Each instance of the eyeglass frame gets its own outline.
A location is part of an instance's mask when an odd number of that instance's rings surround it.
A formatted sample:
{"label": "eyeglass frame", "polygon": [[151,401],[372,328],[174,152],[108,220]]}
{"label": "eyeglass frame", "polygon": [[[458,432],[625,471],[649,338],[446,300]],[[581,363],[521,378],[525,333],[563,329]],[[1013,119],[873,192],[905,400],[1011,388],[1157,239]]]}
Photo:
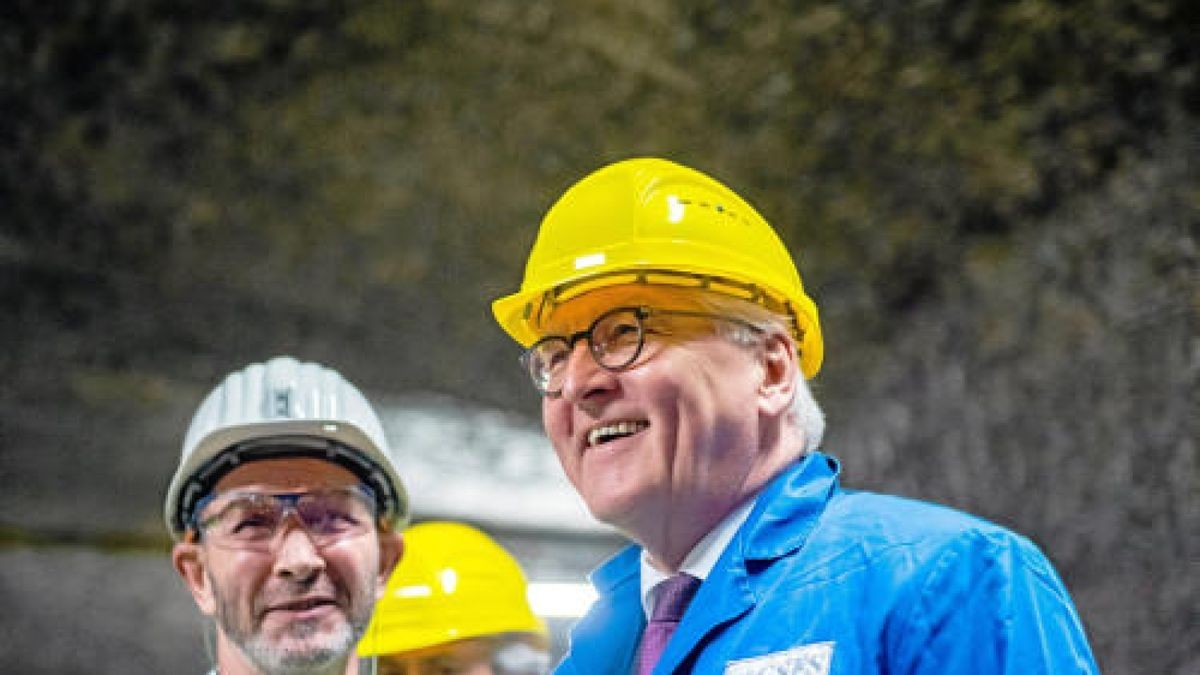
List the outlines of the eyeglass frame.
{"label": "eyeglass frame", "polygon": [[366,533],[356,529],[350,531],[324,534],[312,531],[297,509],[300,500],[309,495],[334,492],[347,493],[360,500],[369,508],[371,526],[383,528],[378,501],[374,490],[364,482],[340,487],[291,492],[267,493],[244,490],[234,490],[227,492],[212,491],[196,502],[189,523],[187,539],[193,543],[200,542],[212,524],[218,521],[228,510],[228,506],[220,512],[207,518],[200,517],[204,509],[218,498],[232,494],[271,499],[276,504],[283,502],[282,509],[268,536],[255,540],[233,543],[218,539],[217,546],[239,550],[267,551],[278,536],[289,513],[295,514],[297,523],[316,548],[320,549]]}
{"label": "eyeglass frame", "polygon": [[[533,371],[533,355],[538,348],[550,341],[562,341],[566,346],[564,353],[569,357],[579,340],[586,338],[589,352],[594,362],[600,367],[609,372],[621,372],[635,366],[646,344],[646,329],[643,321],[654,316],[679,316],[729,322],[739,325],[761,335],[767,331],[763,327],[745,319],[717,313],[690,310],[655,308],[645,305],[615,306],[599,315],[589,324],[587,329],[564,335],[547,335],[540,338],[520,355],[519,360],[533,382],[535,388],[543,397],[556,398],[561,395],[561,386],[556,392],[543,388]],[[633,315],[638,333],[638,343],[628,360],[621,364],[611,366],[602,362],[593,338],[595,329],[602,321],[621,312],[629,312]]]}

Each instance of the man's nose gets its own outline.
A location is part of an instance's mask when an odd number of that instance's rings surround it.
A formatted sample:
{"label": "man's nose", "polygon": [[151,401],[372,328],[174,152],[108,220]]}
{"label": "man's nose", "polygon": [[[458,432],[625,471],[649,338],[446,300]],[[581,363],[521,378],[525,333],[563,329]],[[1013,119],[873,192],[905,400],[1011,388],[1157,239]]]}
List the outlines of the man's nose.
{"label": "man's nose", "polygon": [[573,404],[579,404],[599,396],[615,387],[615,374],[599,365],[595,359],[586,340],[579,340],[573,345],[564,366],[561,393],[561,397]]}
{"label": "man's nose", "polygon": [[279,525],[280,531],[277,536],[274,571],[276,575],[299,581],[308,580],[325,568],[325,562],[317,545],[301,524],[294,518],[285,518]]}

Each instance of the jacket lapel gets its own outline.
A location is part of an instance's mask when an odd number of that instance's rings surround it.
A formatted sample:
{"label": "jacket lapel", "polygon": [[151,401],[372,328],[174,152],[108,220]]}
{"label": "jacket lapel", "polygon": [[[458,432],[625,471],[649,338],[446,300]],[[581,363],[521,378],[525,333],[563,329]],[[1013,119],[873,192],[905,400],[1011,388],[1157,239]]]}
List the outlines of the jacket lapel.
{"label": "jacket lapel", "polygon": [[570,650],[570,659],[577,673],[589,675],[599,674],[628,675],[631,671],[633,660],[645,623],[640,597],[639,566],[640,547],[631,546],[621,551],[592,574],[592,582],[599,594],[598,602],[573,629]]}

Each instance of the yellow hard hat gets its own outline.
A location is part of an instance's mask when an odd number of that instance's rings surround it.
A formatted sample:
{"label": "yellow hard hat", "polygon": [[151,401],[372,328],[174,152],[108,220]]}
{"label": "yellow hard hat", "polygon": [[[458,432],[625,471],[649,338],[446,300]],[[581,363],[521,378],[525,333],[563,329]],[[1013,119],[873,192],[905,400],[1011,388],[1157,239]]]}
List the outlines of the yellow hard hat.
{"label": "yellow hard hat", "polygon": [[522,346],[530,346],[540,337],[539,324],[556,304],[591,290],[627,283],[663,284],[701,288],[744,298],[791,317],[805,378],[811,378],[821,369],[823,346],[816,303],[806,294],[792,257],[769,224],[746,202],[721,183],[697,171],[662,159],[638,158],[618,162],[600,169],[572,186],[546,214],[528,259],[520,291],[493,301],[493,313],[500,326]]}
{"label": "yellow hard hat", "polygon": [[428,522],[413,526],[404,532],[404,554],[388,582],[385,595],[377,602],[371,622],[358,646],[358,653],[363,656],[375,656],[407,652],[467,638],[513,632],[533,633],[548,639],[547,626],[532,612],[527,599],[525,578],[516,560],[483,532],[464,524],[445,522]]}

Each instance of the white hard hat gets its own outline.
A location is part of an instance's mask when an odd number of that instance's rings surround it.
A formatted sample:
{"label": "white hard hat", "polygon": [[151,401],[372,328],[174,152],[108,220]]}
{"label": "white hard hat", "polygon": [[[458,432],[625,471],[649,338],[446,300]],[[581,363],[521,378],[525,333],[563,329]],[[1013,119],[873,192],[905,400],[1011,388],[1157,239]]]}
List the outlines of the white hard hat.
{"label": "white hard hat", "polygon": [[179,540],[188,528],[192,509],[213,487],[220,477],[243,462],[276,457],[299,456],[316,457],[340,464],[353,472],[376,493],[381,518],[399,528],[406,523],[409,515],[406,492],[389,455],[389,448],[378,416],[361,392],[334,370],[315,363],[302,363],[290,357],[276,357],[266,362],[253,364],[228,375],[200,404],[185,435],[180,462],[168,488],[164,508],[166,524],[173,537]]}

